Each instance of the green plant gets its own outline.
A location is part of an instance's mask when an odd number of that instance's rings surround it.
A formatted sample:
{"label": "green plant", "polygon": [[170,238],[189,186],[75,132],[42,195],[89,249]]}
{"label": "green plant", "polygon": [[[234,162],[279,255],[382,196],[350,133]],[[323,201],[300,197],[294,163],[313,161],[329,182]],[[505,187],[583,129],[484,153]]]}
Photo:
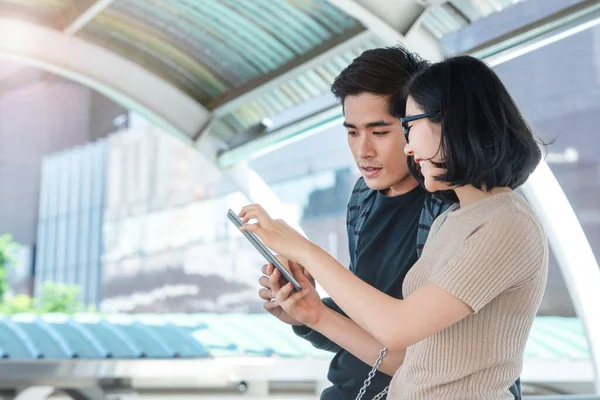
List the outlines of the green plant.
{"label": "green plant", "polygon": [[36,304],[38,313],[61,313],[72,314],[78,312],[82,312],[84,309],[84,305],[79,299],[80,287],[76,285],[68,285],[59,283],[45,282],[40,291],[40,295]]}
{"label": "green plant", "polygon": [[30,313],[35,311],[33,304],[33,299],[27,295],[22,294],[11,298],[5,299],[3,303],[0,306],[0,314],[11,315],[21,313]]}
{"label": "green plant", "polygon": [[5,235],[0,236],[0,302],[1,304],[4,300],[9,288],[7,281],[7,270],[11,264],[15,259],[15,252],[19,244],[13,241],[12,235],[8,234],[3,234]]}
{"label": "green plant", "polygon": [[[23,294],[12,297],[6,297],[0,306],[0,314],[7,315],[11,315],[21,313],[33,313],[37,314],[50,313],[59,313],[72,314],[85,311],[83,303],[78,299],[80,288],[75,285],[58,284],[50,282],[46,282],[41,289],[39,298],[35,300],[28,296]],[[95,308],[89,306],[86,312],[95,312]]]}
{"label": "green plant", "polygon": [[18,244],[14,241],[11,234],[0,235],[0,314],[10,315],[18,313],[62,313],[71,314],[84,311],[84,305],[79,299],[80,287],[76,285],[70,285],[59,283],[47,282],[43,284],[40,290],[39,298],[35,301],[30,297],[26,295],[19,295],[12,297],[8,296],[9,289],[7,281],[7,270],[15,260],[15,254]]}

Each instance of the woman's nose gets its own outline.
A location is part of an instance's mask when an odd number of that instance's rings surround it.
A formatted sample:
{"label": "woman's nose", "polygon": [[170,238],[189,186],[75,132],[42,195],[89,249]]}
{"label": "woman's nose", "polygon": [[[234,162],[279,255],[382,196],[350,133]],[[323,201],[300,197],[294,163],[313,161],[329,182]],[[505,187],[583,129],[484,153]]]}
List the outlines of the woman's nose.
{"label": "woman's nose", "polygon": [[411,145],[407,143],[404,148],[404,153],[408,156],[412,156],[415,154],[410,146]]}

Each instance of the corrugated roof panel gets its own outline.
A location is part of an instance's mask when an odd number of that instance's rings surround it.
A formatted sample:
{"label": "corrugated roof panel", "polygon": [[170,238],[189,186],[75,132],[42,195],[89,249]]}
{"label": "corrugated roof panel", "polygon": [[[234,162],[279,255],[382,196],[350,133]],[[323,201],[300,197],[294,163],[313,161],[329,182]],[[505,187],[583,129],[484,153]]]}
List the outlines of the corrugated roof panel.
{"label": "corrugated roof panel", "polygon": [[176,356],[175,349],[162,338],[152,331],[146,326],[134,320],[130,323],[114,323],[114,326],[125,334],[142,352],[141,357],[146,358],[172,358]]}
{"label": "corrugated roof panel", "polygon": [[179,84],[184,83],[211,98],[225,93],[229,86],[212,71],[179,48],[174,46],[165,39],[158,29],[128,15],[115,12],[109,9],[97,17],[94,22],[87,26],[83,34],[86,39],[96,42],[110,49],[121,53],[135,62],[141,62],[151,68],[155,67],[146,63],[151,60],[169,71],[160,71],[170,73],[179,80]]}
{"label": "corrugated roof panel", "polygon": [[[166,36],[174,47],[180,46],[180,42],[177,38],[187,35],[201,46],[220,47],[224,49],[221,53],[229,53],[234,52],[243,56],[245,61],[258,68],[261,73],[268,72],[271,65],[267,52],[264,57],[253,58],[260,55],[259,50],[254,46],[249,46],[249,40],[247,34],[235,34],[231,32],[227,32],[230,22],[212,16],[214,10],[210,6],[203,9],[198,8],[198,4],[185,1],[166,2],[162,0],[151,0],[147,1],[133,0],[118,0],[113,8],[119,9],[120,13],[127,15],[134,12],[144,15],[152,15],[152,19],[147,19],[150,25],[154,27],[161,25],[166,22],[171,24],[170,36]],[[191,34],[194,29],[204,33],[204,40],[200,41],[198,37]],[[199,58],[201,54],[190,54]]]}
{"label": "corrugated roof panel", "polygon": [[303,74],[292,81],[292,85],[293,84],[297,85],[298,89],[304,96],[305,102],[315,97],[318,97],[321,93],[315,86],[311,80],[307,78],[306,74]]}
{"label": "corrugated roof panel", "polygon": [[463,28],[472,22],[500,11],[507,7],[524,0],[449,0],[428,7],[422,19],[423,26],[439,39],[450,33],[455,32]]}
{"label": "corrugated roof panel", "polygon": [[99,321],[95,323],[80,322],[81,325],[86,327],[107,350],[109,354],[110,358],[139,358],[143,353],[127,336],[110,324],[103,321]]}
{"label": "corrugated roof panel", "polygon": [[270,349],[275,354],[282,357],[303,357],[305,354],[294,344],[294,340],[291,340],[291,335],[282,335],[257,321],[256,315],[240,314],[229,315],[227,320],[233,329],[246,334],[251,336],[261,343],[264,347]]}
{"label": "corrugated roof panel", "polygon": [[319,75],[321,79],[323,79],[330,87],[333,82],[334,82],[335,78],[339,73],[335,74],[334,70],[331,68],[331,64],[329,62],[328,64],[321,66],[320,66],[315,69],[315,73]]}
{"label": "corrugated roof panel", "polygon": [[245,17],[242,13],[238,12],[240,6],[230,7],[224,5],[220,2],[212,0],[197,0],[193,3],[198,9],[207,14],[218,22],[222,24],[222,28],[230,28],[221,32],[227,33],[227,38],[231,39],[232,35],[238,35],[245,39],[250,46],[255,46],[262,56],[268,58],[273,61],[272,68],[277,68],[280,63],[284,63],[293,59],[296,54],[283,44],[279,39],[278,34],[274,35],[270,32],[266,31]]}
{"label": "corrugated roof panel", "polygon": [[283,102],[280,100],[280,96],[281,92],[273,91],[264,96],[262,100],[267,102],[270,106],[272,110],[269,110],[269,115],[274,115],[282,112],[286,110],[287,108],[285,100]]}
{"label": "corrugated roof panel", "polygon": [[588,359],[590,352],[589,346],[581,324],[573,324],[566,320],[554,318],[546,318],[542,319],[537,319],[534,323],[534,328],[529,340],[529,342],[540,342],[553,349],[557,357],[568,355],[568,359]]}
{"label": "corrugated roof panel", "polygon": [[76,358],[106,358],[110,355],[108,351],[83,325],[75,324],[69,320],[63,321],[47,321],[70,346],[74,353]]}
{"label": "corrugated roof panel", "polygon": [[262,113],[259,108],[256,104],[256,102],[251,102],[244,107],[236,110],[230,114],[236,119],[238,124],[244,129],[249,126],[253,125],[253,121],[260,121],[260,117]]}
{"label": "corrugated roof panel", "polygon": [[304,357],[327,358],[331,358],[331,353],[326,351],[320,350],[316,348],[309,342],[294,334],[290,334],[290,328],[288,325],[284,324],[269,314],[259,314],[251,317],[255,323],[259,324],[285,338],[299,350],[301,351]]}
{"label": "corrugated roof panel", "polygon": [[295,54],[265,31],[237,13],[233,8],[222,6],[219,1],[209,0],[196,0],[194,3],[180,2],[188,5],[187,12],[195,12],[199,17],[203,17],[203,23],[210,24],[227,41],[238,40],[244,48],[246,52],[250,52],[252,56],[261,58],[265,63],[269,71],[275,69],[280,65],[293,59]]}
{"label": "corrugated roof panel", "polygon": [[304,86],[301,82],[299,77],[289,81],[288,84],[289,86],[300,99],[299,103],[305,102],[310,100],[311,98],[316,97],[309,92],[309,88]]}
{"label": "corrugated roof panel", "polygon": [[155,27],[159,28],[166,40],[174,46],[178,46],[198,63],[204,63],[209,70],[223,78],[229,84],[236,85],[260,75],[260,69],[251,63],[245,61],[239,53],[230,51],[203,26],[198,26],[188,14],[181,15],[178,10],[172,4],[159,2],[155,4],[155,0],[147,0],[155,6],[142,9],[135,4],[125,1],[114,4],[113,8],[122,13],[128,12],[137,19]]}
{"label": "corrugated roof panel", "polygon": [[[297,33],[293,32],[289,25],[285,24],[278,14],[277,10],[271,9],[269,13],[264,11],[264,3],[257,2],[252,0],[224,0],[225,4],[232,8],[237,7],[238,11],[247,18],[264,29],[267,32],[273,35],[277,33],[282,44],[291,50],[296,54],[301,54],[309,50],[315,44],[310,42],[311,32],[307,32],[308,40]],[[318,43],[318,39],[315,35],[316,43]]]}
{"label": "corrugated roof panel", "polygon": [[238,107],[222,118],[227,122],[230,115],[234,115],[236,120],[236,127],[231,126],[232,130],[242,132],[257,124],[265,118],[272,117],[278,113],[273,107],[256,107],[257,100],[264,104],[263,99],[274,97],[278,103],[283,104],[288,109],[321,96],[329,92],[331,85],[340,72],[365,50],[386,45],[380,38],[373,34],[367,34],[350,48],[344,49],[341,53],[335,54],[301,73],[283,82],[272,89],[263,93],[256,99],[249,100]]}
{"label": "corrugated roof panel", "polygon": [[281,91],[287,96],[294,105],[296,105],[302,102],[302,98],[301,94],[297,92],[293,86],[290,81],[285,83],[280,86]]}
{"label": "corrugated roof panel", "polygon": [[[321,23],[312,16],[307,14],[300,9],[294,6],[288,0],[273,0],[268,3],[263,3],[263,13],[275,12],[282,22],[288,25],[288,29],[290,29],[298,35],[304,37],[313,47],[332,37],[332,32],[328,29],[327,25]],[[319,17],[322,15],[317,13]]]}
{"label": "corrugated roof panel", "polygon": [[331,82],[327,77],[322,75],[323,68],[315,68],[315,69],[308,71],[304,76],[307,80],[311,82],[319,96],[330,91]]}
{"label": "corrugated roof panel", "polygon": [[42,357],[48,359],[55,359],[72,358],[75,354],[74,350],[56,330],[48,324],[41,320],[37,316],[27,315],[17,315],[11,319],[29,336]]}
{"label": "corrugated roof panel", "polygon": [[470,21],[474,21],[486,16],[498,10],[494,7],[489,0],[485,1],[480,1],[474,2],[471,0],[462,0],[458,1],[452,0],[449,2],[455,7],[461,11]]}
{"label": "corrugated roof panel", "polygon": [[241,351],[236,344],[221,335],[210,329],[198,329],[192,332],[192,337],[208,349],[213,356],[220,355],[242,355]]}
{"label": "corrugated roof panel", "polygon": [[[228,141],[232,131],[234,132],[238,132],[244,129],[245,127],[237,118],[235,114],[231,113],[216,122],[215,124],[214,131],[219,133],[219,139],[224,141]],[[216,125],[217,123],[222,126],[217,127]],[[223,127],[227,129],[218,129]]]}
{"label": "corrugated roof panel", "polygon": [[269,115],[274,114],[281,112],[283,108],[278,102],[273,100],[273,95],[268,95],[270,96],[265,96],[257,100],[256,102],[259,106],[261,113]]}
{"label": "corrugated roof panel", "polygon": [[336,76],[344,70],[349,64],[341,57],[336,57],[331,60],[330,61],[335,68],[338,72]]}
{"label": "corrugated roof panel", "polygon": [[[168,358],[181,357],[190,358],[240,356],[331,357],[331,353],[315,349],[310,343],[296,336],[290,328],[268,314],[207,314],[179,315],[107,316],[82,314],[71,318],[67,316],[50,316],[20,315],[0,318],[0,357],[15,359],[34,359],[39,356],[46,358],[70,358],[74,352],[81,358],[94,358],[103,357],[97,346],[92,344],[95,340],[110,353],[111,358]],[[590,349],[581,323],[577,318],[539,317],[535,321],[525,351],[525,358],[539,360],[590,360]],[[93,338],[80,334],[78,328],[85,328]],[[11,323],[19,328],[10,328]]]}
{"label": "corrugated roof panel", "polygon": [[234,344],[243,354],[253,356],[270,356],[274,354],[274,350],[263,342],[253,334],[251,325],[243,331],[231,323],[231,316],[221,316],[217,314],[205,314],[201,316],[203,322],[207,324],[209,330],[213,331],[224,339]]}
{"label": "corrugated roof panel", "polygon": [[331,4],[329,1],[319,1],[310,0],[306,1],[294,1],[293,4],[294,4],[324,26],[331,30],[336,34],[340,34],[346,30],[356,26],[356,21]]}
{"label": "corrugated roof panel", "polygon": [[161,324],[146,324],[147,329],[153,331],[156,336],[160,338],[169,345],[172,349],[175,357],[192,358],[198,358],[207,357],[209,354],[208,349],[195,339],[185,327],[179,327],[171,323],[165,323]]}
{"label": "corrugated roof panel", "polygon": [[11,320],[1,316],[0,323],[0,358],[35,359],[39,357],[39,352],[27,334]]}
{"label": "corrugated roof panel", "polygon": [[275,71],[292,62],[298,57],[360,25],[357,21],[332,6],[325,0],[273,0],[266,2],[246,0],[115,0],[115,2],[85,26],[78,35],[119,54],[143,66],[172,83],[206,106],[219,99],[226,97],[227,92]]}
{"label": "corrugated roof panel", "polygon": [[530,335],[530,339],[527,344],[524,353],[525,358],[538,359],[556,359],[559,355],[552,346],[548,345],[542,341],[535,338],[535,335]]}

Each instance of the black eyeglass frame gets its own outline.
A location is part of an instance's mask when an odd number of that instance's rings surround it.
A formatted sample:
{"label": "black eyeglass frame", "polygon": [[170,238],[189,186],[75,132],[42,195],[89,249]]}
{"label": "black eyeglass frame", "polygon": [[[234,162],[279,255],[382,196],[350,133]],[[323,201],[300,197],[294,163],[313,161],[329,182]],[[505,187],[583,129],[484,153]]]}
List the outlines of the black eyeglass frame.
{"label": "black eyeglass frame", "polygon": [[431,112],[429,113],[425,113],[401,118],[401,123],[404,134],[405,135],[406,143],[409,143],[409,137],[411,126],[408,125],[409,122],[411,122],[425,118],[426,118],[439,114],[439,112]]}

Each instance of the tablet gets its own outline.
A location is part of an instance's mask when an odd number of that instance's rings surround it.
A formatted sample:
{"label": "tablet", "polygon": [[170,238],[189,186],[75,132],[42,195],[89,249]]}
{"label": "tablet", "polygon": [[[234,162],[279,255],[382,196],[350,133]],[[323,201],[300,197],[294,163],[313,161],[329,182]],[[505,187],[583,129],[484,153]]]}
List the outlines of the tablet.
{"label": "tablet", "polygon": [[[300,291],[302,289],[300,285],[293,276],[275,257],[271,252],[260,240],[254,233],[246,231],[240,231],[248,240],[263,256],[267,261],[273,264],[287,281],[291,283],[296,291]],[[239,229],[243,225],[241,220],[235,212],[230,209],[228,212],[228,219]]]}

